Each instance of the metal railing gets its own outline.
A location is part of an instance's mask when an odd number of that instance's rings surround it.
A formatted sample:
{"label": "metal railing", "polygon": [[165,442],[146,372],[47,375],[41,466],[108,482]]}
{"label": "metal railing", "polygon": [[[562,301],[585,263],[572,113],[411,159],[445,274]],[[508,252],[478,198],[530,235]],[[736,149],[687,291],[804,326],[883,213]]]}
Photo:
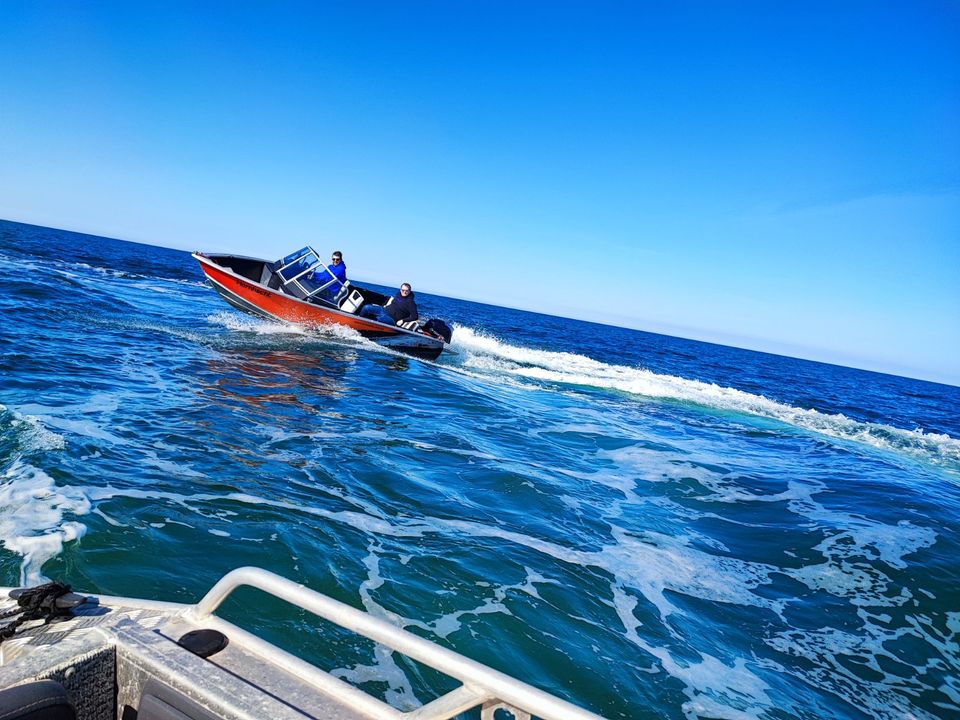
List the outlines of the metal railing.
{"label": "metal railing", "polygon": [[[601,717],[484,665],[334,599],[265,570],[252,567],[244,567],[229,572],[195,605],[190,607],[185,614],[189,621],[220,627],[222,631],[242,641],[252,651],[295,672],[318,689],[369,717],[385,720],[446,720],[466,710],[482,705],[481,720],[493,720],[496,709],[506,709],[518,720],[529,720],[531,713],[543,720],[603,720]],[[370,639],[462,682],[461,686],[413,711],[402,712],[308,663],[213,615],[222,602],[237,588],[244,585],[256,588],[306,610],[337,625]]]}

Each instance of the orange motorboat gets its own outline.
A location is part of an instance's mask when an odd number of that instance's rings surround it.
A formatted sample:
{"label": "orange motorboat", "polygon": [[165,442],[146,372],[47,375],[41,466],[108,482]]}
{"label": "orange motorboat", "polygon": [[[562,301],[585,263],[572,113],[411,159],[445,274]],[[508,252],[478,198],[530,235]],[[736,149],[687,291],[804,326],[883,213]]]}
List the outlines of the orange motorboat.
{"label": "orange motorboat", "polygon": [[[436,359],[450,342],[452,331],[444,321],[436,319],[423,319],[389,324],[360,316],[361,309],[368,304],[387,305],[391,299],[379,292],[337,279],[312,248],[308,246],[276,262],[234,255],[194,253],[209,283],[231,305],[241,310],[263,318],[312,326],[343,325],[380,344],[404,353],[428,359]],[[317,277],[330,278],[324,283],[316,282]]]}

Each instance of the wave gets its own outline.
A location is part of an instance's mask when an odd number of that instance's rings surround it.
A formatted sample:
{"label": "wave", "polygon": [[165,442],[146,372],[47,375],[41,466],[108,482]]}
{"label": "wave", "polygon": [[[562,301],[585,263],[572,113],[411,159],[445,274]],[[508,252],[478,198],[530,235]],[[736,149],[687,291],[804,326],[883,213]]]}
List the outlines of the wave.
{"label": "wave", "polygon": [[379,353],[406,357],[397,351],[379,344],[362,336],[359,332],[349,327],[333,323],[309,326],[275,320],[269,320],[229,311],[221,311],[207,316],[207,322],[214,325],[219,325],[231,331],[250,333],[262,336],[287,336],[312,341],[332,342],[354,348],[361,348]]}
{"label": "wave", "polygon": [[[798,492],[792,511],[830,528],[850,528],[817,546],[821,561],[798,569],[782,564],[732,557],[725,551],[710,551],[709,538],[692,531],[674,535],[648,530],[638,534],[613,523],[608,526],[610,540],[599,547],[581,547],[547,539],[494,522],[436,516],[432,514],[387,516],[375,509],[337,511],[320,505],[239,492],[186,494],[147,488],[86,487],[86,494],[95,505],[116,498],[138,498],[164,501],[209,518],[210,508],[226,511],[225,503],[280,509],[356,529],[369,536],[368,553],[362,560],[368,575],[358,588],[363,606],[376,616],[444,638],[463,630],[466,617],[494,613],[512,617],[510,598],[522,592],[540,599],[538,585],[564,585],[565,572],[589,567],[609,588],[611,600],[603,600],[622,622],[622,629],[602,617],[577,617],[604,632],[618,633],[653,657],[663,672],[681,683],[690,707],[709,708],[709,717],[751,720],[768,715],[778,700],[766,683],[762,663],[693,648],[683,631],[667,620],[691,612],[683,597],[771,614],[782,624],[759,639],[785,655],[809,658],[809,666],[793,669],[776,665],[777,671],[795,674],[845,702],[858,702],[875,718],[928,717],[897,692],[905,680],[896,670],[880,669],[886,659],[897,669],[905,662],[885,646],[899,637],[900,630],[887,628],[889,617],[860,611],[848,630],[792,628],[785,610],[804,601],[801,597],[769,597],[757,589],[770,584],[774,575],[787,574],[815,591],[827,593],[850,608],[894,608],[910,601],[910,592],[892,593],[886,568],[904,569],[904,558],[936,542],[934,531],[905,522],[888,524],[829,509],[812,499],[821,486]],[[378,602],[378,588],[392,579],[380,565],[381,556],[404,551],[386,550],[383,538],[425,539],[450,543],[481,542],[476,549],[512,558],[525,572],[511,584],[490,579],[474,599],[463,603],[430,605],[420,618],[408,618]],[[372,664],[335,669],[335,675],[358,683],[376,681],[388,685],[387,694],[400,708],[414,705],[413,690],[388,653],[376,655]],[[866,659],[883,677],[870,684],[849,671],[843,660],[852,655]],[[936,630],[919,623],[913,641],[928,644],[932,658],[946,644]],[[543,574],[526,564],[530,558],[507,548],[515,548],[559,561]],[[655,609],[666,637],[656,635],[647,609],[636,613],[640,601]],[[227,531],[209,527],[206,531],[223,536]],[[922,672],[921,667],[910,666],[908,672]]]}
{"label": "wave", "polygon": [[960,472],[960,441],[948,435],[928,432],[921,429],[908,430],[882,424],[858,421],[841,414],[833,414],[797,407],[733,388],[654,372],[642,368],[604,363],[583,355],[515,346],[468,327],[455,326],[452,344],[463,355],[462,366],[485,374],[620,391],[631,395],[686,402],[718,410],[745,414],[774,420],[828,437],[865,444],[887,451],[901,453],[955,472]]}
{"label": "wave", "polygon": [[50,430],[43,425],[39,418],[12,410],[0,403],[0,427],[4,435],[15,440],[15,449],[19,453],[38,451],[63,450],[66,444],[64,437]]}
{"label": "wave", "polygon": [[80,261],[68,261],[57,258],[45,258],[34,256],[11,256],[0,252],[0,261],[27,270],[29,275],[36,277],[45,277],[51,273],[62,278],[67,278],[77,281],[91,281],[99,285],[104,282],[104,279],[126,281],[149,281],[198,288],[209,288],[207,282],[200,278],[182,278],[138,272],[112,267],[105,267]]}
{"label": "wave", "polygon": [[309,329],[304,326],[291,323],[284,323],[257,318],[228,311],[221,311],[207,316],[207,322],[233,331],[254,333],[260,335],[296,335],[303,336],[309,334]]}
{"label": "wave", "polygon": [[61,552],[64,543],[81,537],[87,529],[82,523],[63,519],[66,512],[81,515],[90,511],[90,502],[82,492],[75,489],[58,487],[51,476],[23,460],[25,455],[63,450],[66,444],[62,436],[46,428],[39,418],[12,410],[0,404],[0,435],[3,439],[2,450],[3,469],[0,475],[0,543],[5,549],[22,556],[20,585],[36,585],[45,581],[40,569],[44,563]]}
{"label": "wave", "polygon": [[7,550],[22,556],[20,583],[23,587],[36,585],[46,581],[40,570],[46,561],[60,554],[64,543],[81,538],[88,528],[80,522],[65,519],[65,514],[84,515],[91,510],[91,501],[79,490],[72,487],[58,487],[52,478],[41,470],[17,459],[13,461],[0,478],[0,507],[4,508],[0,516],[0,541]]}

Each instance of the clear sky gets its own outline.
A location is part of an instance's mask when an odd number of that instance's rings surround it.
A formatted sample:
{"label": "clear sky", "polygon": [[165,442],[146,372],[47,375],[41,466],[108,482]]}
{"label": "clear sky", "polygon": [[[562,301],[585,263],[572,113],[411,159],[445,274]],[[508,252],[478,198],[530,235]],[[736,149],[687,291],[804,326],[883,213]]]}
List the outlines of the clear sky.
{"label": "clear sky", "polygon": [[177,248],[277,257],[304,244],[343,251],[351,276],[447,295],[960,384],[960,2],[896,2],[461,2],[308,3],[44,2],[0,0],[0,217]]}

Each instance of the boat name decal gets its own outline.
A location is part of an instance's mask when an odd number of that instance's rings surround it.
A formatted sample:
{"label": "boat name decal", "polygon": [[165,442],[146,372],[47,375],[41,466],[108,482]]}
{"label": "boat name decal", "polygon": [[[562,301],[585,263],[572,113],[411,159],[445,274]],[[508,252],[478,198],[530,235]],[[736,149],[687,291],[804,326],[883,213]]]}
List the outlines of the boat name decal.
{"label": "boat name decal", "polygon": [[271,293],[241,280],[237,280],[237,283],[241,286],[258,294],[265,296],[269,296]]}

